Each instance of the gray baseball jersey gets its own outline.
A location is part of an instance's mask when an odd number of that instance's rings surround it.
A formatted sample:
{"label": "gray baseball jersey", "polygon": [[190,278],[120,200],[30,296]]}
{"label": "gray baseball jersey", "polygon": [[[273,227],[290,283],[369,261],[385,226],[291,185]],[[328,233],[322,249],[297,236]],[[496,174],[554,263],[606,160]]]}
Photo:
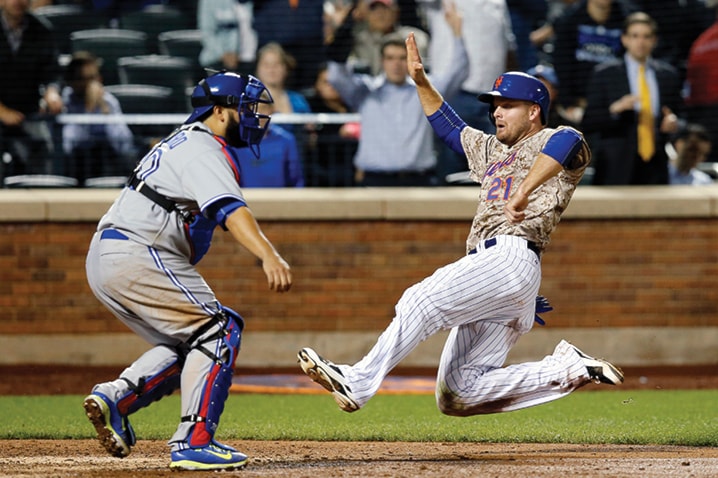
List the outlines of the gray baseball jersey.
{"label": "gray baseball jersey", "polygon": [[[157,146],[142,159],[136,171],[136,176],[160,194],[177,202],[181,209],[194,213],[205,212],[213,202],[224,199],[232,199],[245,202],[239,186],[239,163],[233,159],[231,150],[225,146],[220,138],[213,136],[205,124],[197,122],[182,127]],[[194,264],[199,258],[193,256],[193,244],[188,239],[186,224],[180,214],[168,212],[137,191],[126,187],[99,223],[98,231],[110,228],[116,229],[138,243],[156,248],[181,254]]]}

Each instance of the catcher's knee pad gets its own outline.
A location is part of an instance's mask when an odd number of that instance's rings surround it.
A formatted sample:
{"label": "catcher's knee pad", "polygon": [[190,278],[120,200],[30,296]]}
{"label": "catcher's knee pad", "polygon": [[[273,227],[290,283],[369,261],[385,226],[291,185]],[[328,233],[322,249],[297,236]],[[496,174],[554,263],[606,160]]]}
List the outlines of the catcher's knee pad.
{"label": "catcher's knee pad", "polygon": [[191,353],[199,351],[213,361],[200,392],[199,407],[194,414],[182,417],[182,422],[195,422],[187,440],[191,447],[200,447],[209,444],[213,438],[229,392],[237,354],[240,348],[243,325],[243,320],[236,312],[223,306],[222,311],[216,315],[209,325],[201,328],[188,343]]}
{"label": "catcher's knee pad", "polygon": [[122,415],[127,416],[172,393],[180,387],[180,379],[184,358],[183,353],[170,345],[160,345],[147,352],[131,367],[127,369],[119,377],[128,384],[130,391],[119,399],[117,405],[119,411]]}

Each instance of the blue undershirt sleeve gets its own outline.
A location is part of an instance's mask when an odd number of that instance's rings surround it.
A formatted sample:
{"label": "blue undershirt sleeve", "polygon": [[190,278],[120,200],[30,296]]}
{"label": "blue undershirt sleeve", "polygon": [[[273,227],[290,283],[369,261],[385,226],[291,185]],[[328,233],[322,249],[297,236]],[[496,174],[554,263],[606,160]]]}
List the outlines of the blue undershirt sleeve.
{"label": "blue undershirt sleeve", "polygon": [[551,157],[565,167],[568,168],[575,157],[582,148],[582,139],[579,133],[572,129],[561,129],[551,136],[544,147],[541,152]]}
{"label": "blue undershirt sleeve", "polygon": [[461,141],[461,132],[467,125],[448,104],[444,101],[439,109],[435,112],[427,117],[431,125],[435,132],[444,143],[457,153],[461,154],[465,154]]}

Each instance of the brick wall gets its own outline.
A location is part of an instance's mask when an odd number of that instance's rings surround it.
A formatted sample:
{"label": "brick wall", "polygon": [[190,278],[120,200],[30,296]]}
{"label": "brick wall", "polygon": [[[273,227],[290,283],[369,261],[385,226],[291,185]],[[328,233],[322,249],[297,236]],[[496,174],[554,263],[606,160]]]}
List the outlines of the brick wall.
{"label": "brick wall", "polygon": [[[239,311],[253,331],[366,331],[383,329],[392,315],[394,304],[405,288],[461,255],[469,221],[375,220],[337,221],[261,221],[263,229],[292,266],[296,285],[289,294],[269,293],[262,269],[251,255],[233,242],[229,235],[218,231],[212,248],[199,267],[223,303]],[[543,261],[544,280],[541,292],[551,300],[556,310],[545,317],[553,327],[642,327],[716,326],[718,322],[718,231],[712,218],[679,218],[675,219],[566,219],[559,225]],[[84,257],[96,222],[38,223],[0,223],[0,334],[123,332],[127,330],[102,307],[93,296],[85,282]]]}

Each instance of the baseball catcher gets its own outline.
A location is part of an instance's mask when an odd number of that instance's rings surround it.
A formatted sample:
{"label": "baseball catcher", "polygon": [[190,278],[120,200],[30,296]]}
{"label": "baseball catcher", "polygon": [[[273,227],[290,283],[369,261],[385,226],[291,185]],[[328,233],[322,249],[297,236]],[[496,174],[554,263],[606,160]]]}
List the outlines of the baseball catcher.
{"label": "baseball catcher", "polygon": [[122,192],[98,224],[87,255],[86,268],[89,285],[98,299],[123,323],[153,346],[120,374],[116,380],[95,385],[83,406],[102,446],[115,457],[127,457],[136,439],[128,416],[181,388],[181,420],[170,441],[172,470],[219,470],[243,468],[249,459],[244,454],[214,439],[228,393],[244,324],[239,314],[220,303],[195,267],[208,250],[216,226],[230,232],[234,239],[260,259],[270,288],[277,292],[289,291],[292,283],[290,268],[261,231],[240,190],[240,170],[234,147],[249,147],[256,155],[270,118],[257,113],[257,103],[273,101],[264,85],[254,77],[221,72],[200,81],[190,97],[194,110],[184,124],[165,138],[141,159]]}

